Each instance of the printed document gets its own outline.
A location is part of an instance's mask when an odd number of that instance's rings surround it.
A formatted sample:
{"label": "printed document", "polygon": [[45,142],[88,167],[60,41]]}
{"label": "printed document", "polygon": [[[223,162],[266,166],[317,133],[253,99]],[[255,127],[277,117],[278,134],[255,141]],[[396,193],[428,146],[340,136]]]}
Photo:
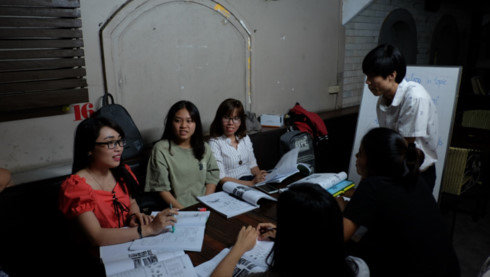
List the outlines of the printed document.
{"label": "printed document", "polygon": [[266,199],[276,201],[274,197],[268,195],[252,187],[245,186],[234,182],[225,182],[223,185],[223,191],[217,192],[209,195],[197,197],[199,201],[200,201],[216,211],[224,215],[228,218],[244,213],[259,207],[258,202],[261,199]]}
{"label": "printed document", "polygon": [[297,166],[298,154],[300,149],[296,147],[292,149],[283,155],[275,167],[270,173],[266,175],[265,180],[256,184],[255,186],[259,186],[268,183],[279,183],[298,172],[299,172]]}
{"label": "printed document", "polygon": [[170,276],[193,277],[197,277],[195,269],[188,255],[184,254],[160,261],[156,263],[150,265],[137,268],[131,270],[118,273],[111,275],[107,275],[110,277],[153,277]]}
{"label": "printed document", "polygon": [[167,230],[160,234],[159,235],[147,237],[133,241],[130,246],[130,250],[145,249],[163,249],[168,251],[183,250],[200,252],[203,244],[206,220],[209,216],[210,212],[193,212],[179,211],[179,214],[175,216],[177,220],[173,233],[171,226],[167,227]]}
{"label": "printed document", "polygon": [[[233,273],[232,277],[246,276],[251,273],[259,272],[263,272],[267,270],[268,266],[266,262],[267,257],[272,249],[274,242],[268,241],[261,241],[257,240],[255,245],[253,249],[244,253],[244,254],[240,259]],[[212,259],[194,268],[199,277],[209,277],[212,273],[216,267],[224,258],[230,250],[229,248],[225,248],[217,255]]]}
{"label": "printed document", "polygon": [[177,251],[167,251],[146,249],[144,250],[130,250],[129,248],[132,242],[128,242],[120,244],[104,246],[100,247],[100,256],[104,264],[106,275],[108,276],[127,271],[150,265],[171,258],[185,254],[183,250]]}

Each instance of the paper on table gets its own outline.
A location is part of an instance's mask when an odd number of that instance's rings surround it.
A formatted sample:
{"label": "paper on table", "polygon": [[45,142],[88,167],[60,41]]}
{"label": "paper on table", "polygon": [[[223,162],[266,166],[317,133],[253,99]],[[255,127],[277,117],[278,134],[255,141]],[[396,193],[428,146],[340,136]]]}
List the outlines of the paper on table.
{"label": "paper on table", "polygon": [[179,251],[165,252],[158,250],[152,250],[148,249],[142,250],[128,250],[132,242],[127,242],[127,243],[105,246],[100,247],[100,256],[104,264],[105,270],[107,276],[137,268],[137,267],[149,265],[167,259],[186,254],[181,250]]}
{"label": "paper on table", "polygon": [[228,218],[250,211],[257,208],[258,206],[249,203],[241,200],[229,195],[226,191],[221,191],[215,193],[204,196],[198,197],[200,201],[216,211],[224,215]]}
{"label": "paper on table", "polygon": [[[251,273],[259,272],[263,272],[267,270],[268,266],[266,262],[267,257],[270,252],[272,248],[274,243],[270,241],[257,241],[255,246],[252,250],[245,252],[239,261],[233,273],[233,276],[246,276]],[[209,277],[212,273],[216,267],[224,258],[230,250],[229,248],[225,248],[217,255],[210,260],[194,268],[199,277]]]}
{"label": "paper on table", "polygon": [[182,226],[178,228],[176,227],[174,232],[167,231],[158,235],[135,240],[130,246],[130,250],[145,249],[163,249],[169,251],[181,250],[194,251],[200,252],[201,250],[204,238],[205,226]]}
{"label": "paper on table", "polygon": [[254,188],[231,182],[225,182],[223,185],[223,191],[203,196],[197,197],[198,200],[220,213],[223,214],[229,218],[249,211],[259,207],[258,202],[261,199],[268,199],[276,202],[276,199]]}
{"label": "paper on table", "polygon": [[303,183],[313,183],[318,184],[327,190],[331,187],[347,178],[347,176],[346,172],[341,171],[343,172],[335,173],[315,173],[310,175],[290,184],[289,186],[296,184]]}
{"label": "paper on table", "polygon": [[188,255],[181,255],[179,256],[173,257],[159,262],[154,264],[115,274],[108,276],[111,277],[134,277],[149,276],[153,277],[164,276],[174,276],[189,277],[193,277],[197,276],[195,269]]}
{"label": "paper on table", "polygon": [[[173,216],[177,219],[177,221],[174,226],[177,228],[180,226],[188,226],[205,225],[210,215],[210,211],[203,211],[205,212],[197,211],[179,211],[179,214]],[[159,212],[154,210],[151,214],[152,216],[156,216]]]}
{"label": "paper on table", "polygon": [[236,183],[232,182],[225,182],[223,185],[223,190],[253,205],[258,206],[258,201],[264,198],[269,200],[276,201],[274,197],[268,195],[254,188]]}

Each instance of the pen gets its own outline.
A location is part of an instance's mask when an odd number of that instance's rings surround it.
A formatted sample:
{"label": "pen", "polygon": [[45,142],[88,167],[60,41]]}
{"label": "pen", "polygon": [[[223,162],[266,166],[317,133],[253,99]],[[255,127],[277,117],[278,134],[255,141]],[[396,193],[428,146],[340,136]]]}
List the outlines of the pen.
{"label": "pen", "polygon": [[[172,225],[172,233],[176,232],[175,231],[175,227],[176,226]],[[173,206],[170,202],[170,209],[173,209]],[[172,213],[171,215],[173,215]]]}

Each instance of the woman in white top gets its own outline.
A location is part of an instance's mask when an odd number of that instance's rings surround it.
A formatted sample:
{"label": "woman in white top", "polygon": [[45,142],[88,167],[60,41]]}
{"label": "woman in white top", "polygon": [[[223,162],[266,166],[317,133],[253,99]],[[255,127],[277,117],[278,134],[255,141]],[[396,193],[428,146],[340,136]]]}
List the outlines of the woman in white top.
{"label": "woman in white top", "polygon": [[250,139],[246,132],[247,130],[244,109],[242,103],[238,100],[229,98],[225,100],[220,104],[210,128],[210,134],[211,138],[209,143],[218,165],[220,172],[220,184],[231,181],[245,185],[252,186],[257,183],[264,180],[267,173],[259,168],[253,152],[253,147]]}

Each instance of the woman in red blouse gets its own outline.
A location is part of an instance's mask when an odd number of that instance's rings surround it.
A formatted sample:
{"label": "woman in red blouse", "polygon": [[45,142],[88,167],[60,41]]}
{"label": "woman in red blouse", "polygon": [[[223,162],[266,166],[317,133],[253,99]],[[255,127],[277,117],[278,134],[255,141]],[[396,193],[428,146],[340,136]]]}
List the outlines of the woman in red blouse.
{"label": "woman in red blouse", "polygon": [[114,123],[107,119],[99,117],[94,117],[85,120],[80,123],[76,130],[74,148],[74,161],[72,169],[73,174],[65,180],[61,186],[60,197],[60,210],[69,218],[75,218],[94,246],[101,246],[128,242],[140,238],[161,233],[176,222],[174,215],[179,213],[176,209],[168,209],[164,210],[154,217],[141,213],[138,204],[132,196],[138,184],[136,178],[128,166],[120,162],[125,143],[123,130]]}

